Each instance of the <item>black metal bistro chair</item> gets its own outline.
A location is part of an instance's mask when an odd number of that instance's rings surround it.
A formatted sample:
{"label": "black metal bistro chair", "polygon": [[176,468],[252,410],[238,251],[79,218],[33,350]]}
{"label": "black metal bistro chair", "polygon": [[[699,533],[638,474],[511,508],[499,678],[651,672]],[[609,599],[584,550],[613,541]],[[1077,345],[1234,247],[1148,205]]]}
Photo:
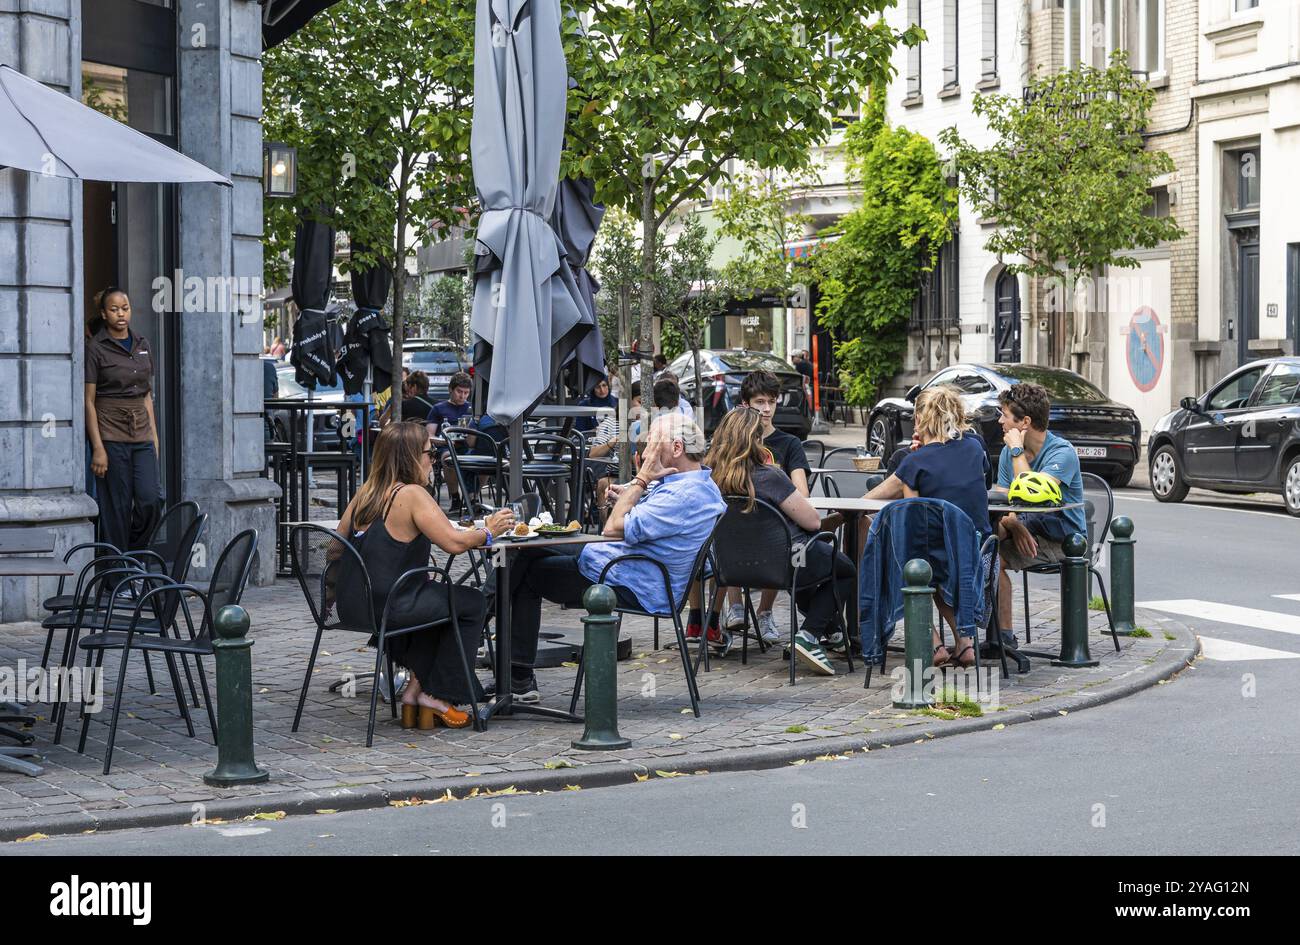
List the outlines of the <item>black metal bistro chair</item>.
{"label": "black metal bistro chair", "polygon": [[[1106,539],[1109,534],[1114,511],[1114,498],[1110,485],[1099,475],[1084,472],[1082,476],[1083,483],[1088,547],[1088,571],[1097,579],[1115,650],[1119,653],[1121,648],[1112,615],[1104,579],[1097,567],[1105,550]],[[1030,573],[1059,575],[1062,569],[1059,563],[1030,566],[1022,571],[1022,582],[1025,616],[1026,643],[1031,642],[1028,577]],[[1099,523],[1097,512],[1102,512]]]}
{"label": "black metal bistro chair", "polygon": [[[207,515],[202,513],[190,519],[187,508],[172,519],[171,529],[186,525],[178,539],[168,541],[162,549],[170,554],[170,558],[164,558],[159,550],[145,549],[113,555],[101,555],[81,569],[73,599],[77,602],[73,608],[53,612],[42,620],[42,627],[48,631],[43,660],[47,660],[55,632],[62,631],[65,635],[60,665],[70,668],[74,659],[80,632],[119,628],[110,625],[111,599],[118,589],[109,583],[92,579],[92,573],[98,571],[95,577],[133,565],[143,571],[161,574],[175,584],[185,584],[192,563],[194,546],[207,524]],[[151,616],[139,625],[139,631],[165,634],[170,630],[179,635],[172,612],[169,619],[155,605]],[[194,706],[200,705],[187,659],[181,659]],[[118,625],[125,625],[130,608],[119,603],[112,618]],[[145,658],[146,675],[151,693],[158,693],[147,652]],[[59,718],[58,731],[61,735],[63,712],[61,708],[56,714]],[[180,503],[196,510],[194,503]]]}
{"label": "black metal bistro chair", "polygon": [[[742,663],[747,663],[747,647],[751,629],[762,653],[768,647],[759,634],[757,618],[753,605],[751,591],[768,589],[787,591],[790,596],[790,684],[795,685],[794,644],[799,622],[795,600],[802,567],[785,517],[777,508],[758,498],[753,499],[753,507],[746,510],[751,501],[748,496],[733,495],[724,497],[728,507],[715,529],[712,557],[716,579],[720,586],[743,588],[746,622],[742,631]],[[808,543],[822,541],[830,544],[833,554],[838,552],[838,540],[832,532],[819,532],[808,539]],[[828,591],[834,595],[838,627],[844,632],[843,606],[832,578]],[[853,672],[852,646],[845,646],[845,654],[849,672]]]}
{"label": "black metal bistro chair", "polygon": [[[121,707],[124,696],[126,671],[131,651],[161,653],[166,661],[178,704],[190,738],[195,737],[193,722],[182,694],[175,658],[193,657],[203,693],[208,722],[215,744],[216,726],[214,707],[201,658],[214,655],[211,624],[222,607],[239,603],[246,588],[258,544],[258,532],[254,529],[248,529],[235,536],[222,552],[216,563],[206,593],[191,584],[171,583],[162,575],[136,575],[125,578],[142,590],[124,630],[112,629],[91,634],[80,640],[80,647],[87,651],[86,667],[101,668],[106,651],[117,649],[122,651],[105,756],[104,775],[109,773]],[[155,605],[151,608],[176,620],[178,614],[184,617],[188,637],[153,634],[142,617],[149,602]],[[91,715],[83,707],[78,751],[84,753]],[[195,629],[191,600],[200,608],[199,628]]]}
{"label": "black metal bistro chair", "polygon": [[[621,555],[608,561],[601,570],[597,583],[602,585],[610,571],[621,563],[636,561],[648,562],[658,570],[664,582],[665,595],[671,603],[669,612],[654,612],[641,608],[616,606],[613,612],[622,615],[627,614],[654,618],[657,636],[658,621],[665,618],[672,621],[687,683],[692,711],[697,719],[700,715],[698,686],[695,670],[698,660],[692,665],[681,617],[681,611],[685,605],[687,593],[697,580],[702,582],[705,577],[710,548],[717,531],[719,520],[714,523],[713,532],[696,553],[689,576],[680,595],[674,595],[667,567],[661,562],[645,554],[637,553]],[[579,659],[571,701],[570,714],[576,712],[584,674],[585,649]],[[701,602],[706,609],[702,626],[708,626],[710,598]],[[707,632],[701,635],[701,648],[707,637]],[[702,587],[702,597],[708,597],[703,592],[708,589]]]}
{"label": "black metal bistro chair", "polygon": [[[322,635],[327,630],[338,630],[365,634],[376,641],[374,679],[369,706],[366,745],[372,747],[381,669],[387,668],[390,706],[393,717],[397,716],[397,695],[394,683],[394,665],[386,643],[393,637],[432,628],[449,627],[459,652],[471,698],[471,717],[476,730],[483,730],[473,694],[477,691],[473,665],[464,649],[455,608],[451,607],[447,618],[411,626],[389,627],[389,606],[407,585],[436,574],[450,587],[446,566],[411,569],[397,578],[380,616],[376,619],[371,581],[363,559],[355,547],[338,533],[316,525],[303,524],[294,527],[290,537],[292,566],[316,625],[316,632],[291,730],[298,730]],[[365,619],[357,624],[345,621],[338,616],[333,597],[333,590],[344,565],[356,568],[362,582]]]}
{"label": "black metal bistro chair", "polygon": [[[452,466],[452,472],[459,484],[462,497],[482,505],[482,492],[485,477],[492,494],[494,504],[499,504],[505,482],[501,456],[502,447],[483,431],[467,427],[445,427],[442,432]],[[472,453],[469,443],[469,437],[474,437],[474,448],[478,447],[483,439],[489,442],[491,448],[487,454]]]}

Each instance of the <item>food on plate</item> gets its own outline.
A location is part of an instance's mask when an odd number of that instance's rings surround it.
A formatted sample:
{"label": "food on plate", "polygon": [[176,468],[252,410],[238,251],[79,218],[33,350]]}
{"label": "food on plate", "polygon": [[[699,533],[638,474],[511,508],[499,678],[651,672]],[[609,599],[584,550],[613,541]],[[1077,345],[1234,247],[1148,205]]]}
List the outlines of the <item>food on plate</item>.
{"label": "food on plate", "polygon": [[513,528],[513,534],[518,537],[524,537],[530,535],[530,528],[528,524],[520,523]]}

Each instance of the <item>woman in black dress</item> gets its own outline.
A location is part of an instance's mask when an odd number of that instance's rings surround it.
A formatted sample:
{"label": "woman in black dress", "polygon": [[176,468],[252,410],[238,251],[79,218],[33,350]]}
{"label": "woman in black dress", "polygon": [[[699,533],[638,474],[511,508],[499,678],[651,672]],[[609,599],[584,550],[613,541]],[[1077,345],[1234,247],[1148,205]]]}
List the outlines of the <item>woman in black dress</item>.
{"label": "woman in black dress", "polygon": [[[436,455],[423,422],[389,423],[377,438],[368,479],[353,498],[339,523],[339,531],[357,548],[369,574],[376,620],[389,603],[389,627],[415,626],[447,618],[454,607],[465,654],[476,654],[485,614],[485,598],[476,587],[449,586],[440,581],[407,581],[397,600],[388,601],[393,585],[405,571],[430,566],[432,544],[454,555],[489,545],[514,525],[512,512],[506,509],[488,518],[482,528],[458,530],[426,490]],[[454,707],[481,695],[468,691],[464,664],[449,625],[391,637],[389,644],[394,661],[408,668],[413,676],[402,694],[402,727],[429,730],[439,724],[458,729],[471,723],[470,715]],[[369,615],[364,611],[363,580],[350,555],[342,557],[334,595],[343,621],[365,623]]]}

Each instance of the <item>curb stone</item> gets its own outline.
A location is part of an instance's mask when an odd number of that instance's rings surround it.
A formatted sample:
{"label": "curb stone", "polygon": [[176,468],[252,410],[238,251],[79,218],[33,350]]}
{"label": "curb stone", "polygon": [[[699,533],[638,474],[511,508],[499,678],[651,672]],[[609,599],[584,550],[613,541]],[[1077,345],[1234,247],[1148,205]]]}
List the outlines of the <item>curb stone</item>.
{"label": "curb stone", "polygon": [[[587,789],[634,783],[638,776],[653,776],[656,770],[712,773],[768,770],[823,756],[898,746],[1051,718],[1107,704],[1167,682],[1192,665],[1201,650],[1199,637],[1184,624],[1166,619],[1160,630],[1176,634],[1151,664],[1144,665],[1103,684],[1025,707],[990,713],[985,716],[911,726],[903,731],[815,739],[751,748],[689,753],[656,762],[598,761],[568,768],[492,773],[476,777],[459,777],[297,792],[259,800],[230,798],[203,803],[206,819],[231,822],[263,812],[282,811],[287,815],[312,814],[322,808],[342,812],[385,807],[397,799],[442,797],[449,790],[460,799],[477,787],[480,793],[513,787],[521,792],[559,791],[572,784]],[[0,826],[0,842],[10,842],[37,832],[49,836],[191,824],[194,815],[192,805],[172,804],[107,811],[98,816],[83,812],[31,819],[20,826]]]}

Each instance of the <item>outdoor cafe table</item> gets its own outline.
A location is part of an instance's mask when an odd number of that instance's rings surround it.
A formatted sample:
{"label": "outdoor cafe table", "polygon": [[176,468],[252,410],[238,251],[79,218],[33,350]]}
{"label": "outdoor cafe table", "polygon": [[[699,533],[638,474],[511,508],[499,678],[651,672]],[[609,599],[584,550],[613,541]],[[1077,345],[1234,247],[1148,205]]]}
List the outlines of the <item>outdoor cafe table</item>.
{"label": "outdoor cafe table", "polygon": [[[77,572],[57,557],[24,557],[0,554],[0,578],[34,577],[49,576],[65,577],[73,575]],[[39,756],[39,752],[24,746],[0,746],[0,770],[9,770],[33,776],[41,774],[44,770],[33,763],[19,760],[23,757]],[[21,706],[14,705],[13,712],[21,712]],[[0,703],[0,710],[5,709],[6,703]]]}
{"label": "outdoor cafe table", "polygon": [[[844,552],[851,559],[856,573],[860,565],[861,550],[858,546],[858,520],[863,514],[880,512],[892,500],[854,497],[821,497],[812,496],[808,500],[818,512],[838,512],[844,516],[845,543]],[[849,645],[860,638],[858,608],[850,602],[849,611]]]}
{"label": "outdoor cafe table", "polygon": [[565,405],[543,404],[536,407],[527,414],[529,419],[563,419],[562,435],[567,436],[571,431],[575,419],[586,417],[601,417],[614,415],[615,411],[612,407],[589,405]]}
{"label": "outdoor cafe table", "polygon": [[494,676],[496,683],[496,695],[479,709],[479,718],[484,725],[495,715],[526,714],[572,722],[581,722],[582,718],[568,711],[537,705],[514,704],[511,688],[511,650],[512,619],[510,593],[511,558],[515,552],[528,548],[573,546],[618,540],[600,535],[577,533],[576,534],[520,540],[496,539],[487,554],[494,558],[498,568],[496,609],[497,623]]}

